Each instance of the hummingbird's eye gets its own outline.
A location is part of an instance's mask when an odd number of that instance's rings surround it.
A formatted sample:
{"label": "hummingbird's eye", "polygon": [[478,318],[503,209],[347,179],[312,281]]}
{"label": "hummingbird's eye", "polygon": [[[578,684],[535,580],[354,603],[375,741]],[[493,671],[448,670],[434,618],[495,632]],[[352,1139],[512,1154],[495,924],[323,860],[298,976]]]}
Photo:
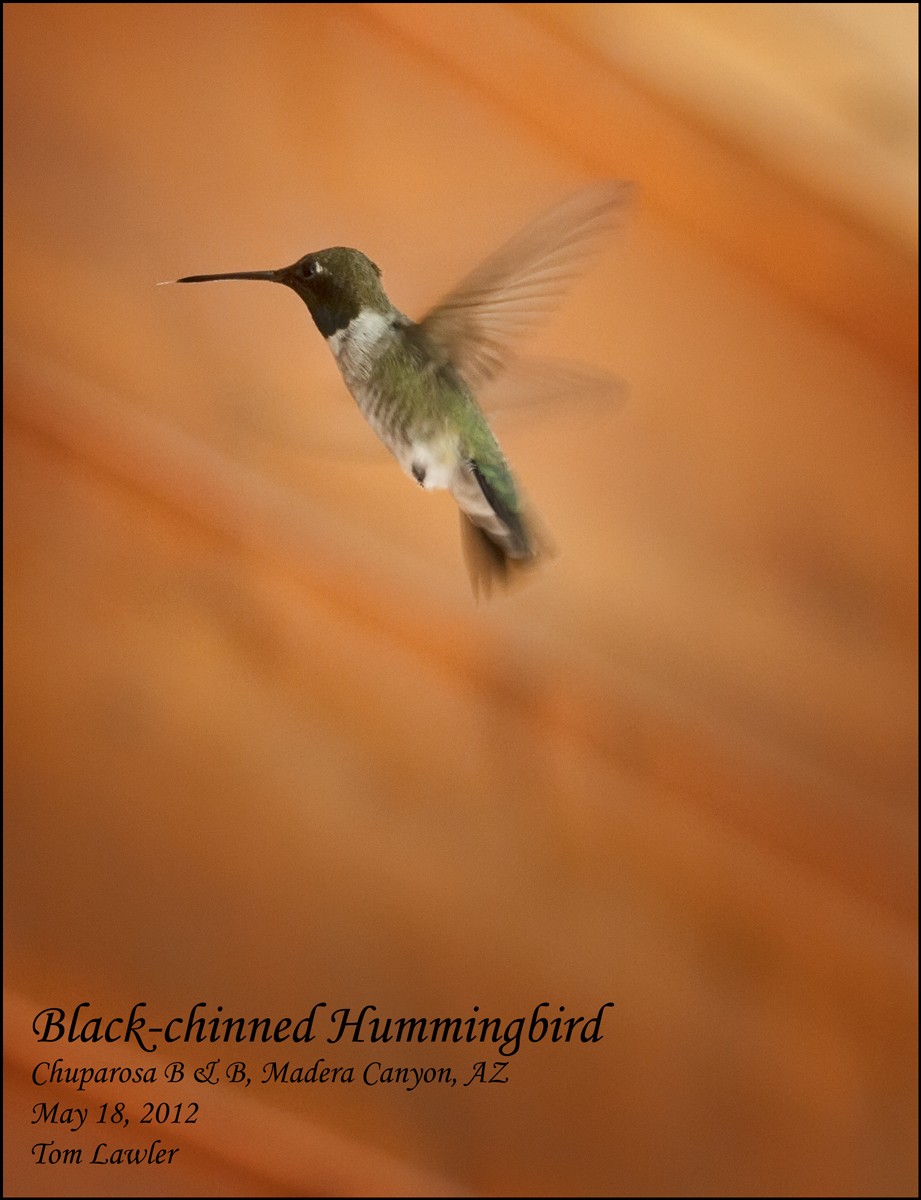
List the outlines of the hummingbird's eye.
{"label": "hummingbird's eye", "polygon": [[324,271],[320,263],[313,259],[305,258],[297,264],[295,269],[298,277],[303,280],[307,280],[313,278]]}

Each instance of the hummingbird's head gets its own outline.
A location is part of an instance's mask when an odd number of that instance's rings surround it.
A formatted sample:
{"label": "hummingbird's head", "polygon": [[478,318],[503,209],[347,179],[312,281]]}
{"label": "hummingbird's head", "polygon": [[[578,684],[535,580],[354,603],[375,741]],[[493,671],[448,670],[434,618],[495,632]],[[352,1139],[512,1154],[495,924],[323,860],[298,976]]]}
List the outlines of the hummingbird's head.
{"label": "hummingbird's head", "polygon": [[321,334],[327,338],[348,326],[352,319],[364,310],[388,314],[392,307],[381,285],[381,273],[378,267],[360,251],[344,247],[334,247],[305,255],[291,266],[275,270],[216,274],[185,277],[177,281],[181,283],[223,280],[262,280],[284,284],[294,290],[306,303]]}
{"label": "hummingbird's head", "polygon": [[327,338],[344,328],[363,310],[385,313],[389,312],[391,305],[381,285],[381,273],[376,264],[360,251],[344,247],[335,247],[306,255],[290,266],[275,272],[276,280],[297,292],[307,305],[321,334]]}

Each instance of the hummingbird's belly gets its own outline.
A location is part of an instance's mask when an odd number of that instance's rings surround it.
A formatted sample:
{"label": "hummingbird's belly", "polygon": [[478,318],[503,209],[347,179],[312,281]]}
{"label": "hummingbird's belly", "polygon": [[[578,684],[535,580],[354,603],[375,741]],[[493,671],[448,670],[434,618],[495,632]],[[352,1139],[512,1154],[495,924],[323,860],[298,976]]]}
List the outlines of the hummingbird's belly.
{"label": "hummingbird's belly", "polygon": [[380,440],[395,457],[406,474],[428,490],[451,488],[461,461],[457,439],[441,428],[424,431],[407,429],[405,418],[401,419],[395,405],[386,403],[387,397],[368,389],[355,389],[353,393],[367,421]]}
{"label": "hummingbird's belly", "polygon": [[456,445],[445,438],[434,442],[417,441],[400,448],[397,457],[405,472],[412,477],[427,490],[449,489],[456,475],[459,459]]}

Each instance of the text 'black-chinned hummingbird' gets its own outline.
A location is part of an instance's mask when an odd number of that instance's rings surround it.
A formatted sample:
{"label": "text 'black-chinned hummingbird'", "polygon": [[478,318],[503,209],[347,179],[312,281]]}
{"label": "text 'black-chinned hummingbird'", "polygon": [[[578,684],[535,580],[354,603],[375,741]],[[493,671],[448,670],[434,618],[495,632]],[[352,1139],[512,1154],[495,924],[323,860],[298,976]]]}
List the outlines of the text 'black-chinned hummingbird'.
{"label": "text 'black-chinned hummingbird'", "polygon": [[282,269],[189,276],[175,282],[194,283],[221,280],[262,280],[286,285],[301,297],[336,359],[345,384],[376,434],[405,470],[424,489],[448,489],[460,507],[464,548],[474,596],[489,595],[494,584],[538,560],[542,546],[511,472],[475,396],[507,365],[515,341],[550,310],[600,239],[616,223],[632,192],[631,184],[606,182],[589,186],[542,215],[481,264],[417,324],[393,306],[382,286],[380,269],[361,251],[339,246],[308,254]]}

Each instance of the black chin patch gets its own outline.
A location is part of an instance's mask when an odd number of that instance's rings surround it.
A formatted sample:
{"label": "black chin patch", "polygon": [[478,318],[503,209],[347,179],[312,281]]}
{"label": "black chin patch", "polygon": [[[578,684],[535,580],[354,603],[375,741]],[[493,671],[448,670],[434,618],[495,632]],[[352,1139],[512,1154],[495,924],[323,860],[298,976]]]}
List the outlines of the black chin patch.
{"label": "black chin patch", "polygon": [[345,312],[340,308],[334,309],[316,301],[308,302],[311,314],[319,331],[324,338],[328,338],[348,326],[354,314]]}

